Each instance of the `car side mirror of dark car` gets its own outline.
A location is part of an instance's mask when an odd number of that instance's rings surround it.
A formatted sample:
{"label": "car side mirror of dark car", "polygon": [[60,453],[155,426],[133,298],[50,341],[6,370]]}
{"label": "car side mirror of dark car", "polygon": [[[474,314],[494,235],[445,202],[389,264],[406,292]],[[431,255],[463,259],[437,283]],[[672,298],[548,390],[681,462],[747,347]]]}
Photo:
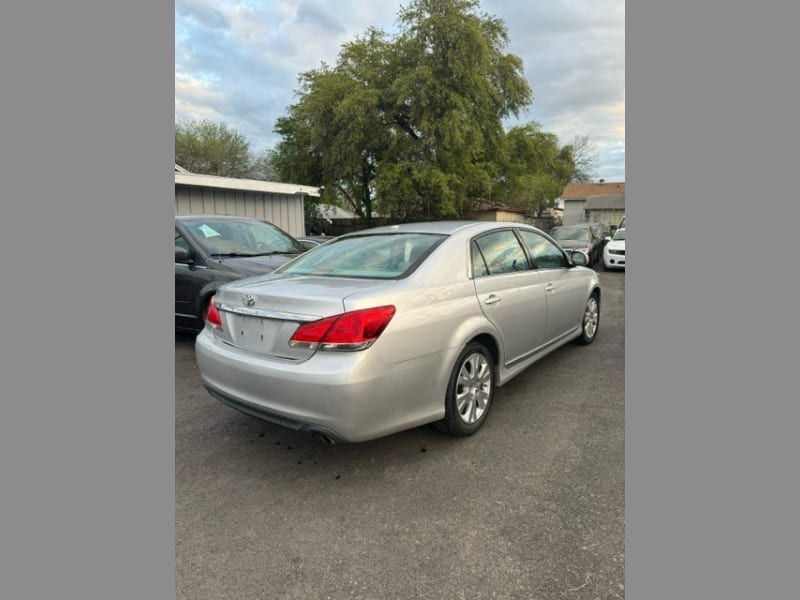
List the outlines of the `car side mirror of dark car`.
{"label": "car side mirror of dark car", "polygon": [[298,243],[307,251],[311,250],[317,247],[318,245],[313,242],[304,240],[298,240]]}
{"label": "car side mirror of dark car", "polygon": [[191,262],[190,254],[188,250],[182,247],[175,246],[175,263],[187,263]]}

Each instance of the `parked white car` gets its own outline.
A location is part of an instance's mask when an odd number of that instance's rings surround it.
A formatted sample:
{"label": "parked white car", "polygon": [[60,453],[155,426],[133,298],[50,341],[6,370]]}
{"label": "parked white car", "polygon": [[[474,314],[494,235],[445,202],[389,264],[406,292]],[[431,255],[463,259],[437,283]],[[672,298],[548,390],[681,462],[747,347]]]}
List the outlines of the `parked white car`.
{"label": "parked white car", "polygon": [[605,246],[603,252],[603,262],[604,268],[608,270],[620,268],[624,269],[626,265],[625,246],[625,229],[623,228],[617,230],[612,238]]}

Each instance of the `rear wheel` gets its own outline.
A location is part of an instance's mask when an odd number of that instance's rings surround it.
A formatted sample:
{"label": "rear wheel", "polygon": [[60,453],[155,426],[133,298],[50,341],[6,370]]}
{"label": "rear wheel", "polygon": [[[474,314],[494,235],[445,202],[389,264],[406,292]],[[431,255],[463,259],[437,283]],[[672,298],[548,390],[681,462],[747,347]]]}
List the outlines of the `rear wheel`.
{"label": "rear wheel", "polygon": [[471,343],[460,354],[450,378],[445,400],[445,418],[443,424],[448,432],[456,436],[467,436],[476,432],[484,424],[490,409],[494,391],[494,365],[489,351],[480,343]]}
{"label": "rear wheel", "polygon": [[596,293],[593,293],[587,301],[584,311],[582,321],[582,329],[581,336],[577,338],[578,343],[586,345],[591,344],[595,339],[597,331],[599,325],[600,309],[599,301]]}

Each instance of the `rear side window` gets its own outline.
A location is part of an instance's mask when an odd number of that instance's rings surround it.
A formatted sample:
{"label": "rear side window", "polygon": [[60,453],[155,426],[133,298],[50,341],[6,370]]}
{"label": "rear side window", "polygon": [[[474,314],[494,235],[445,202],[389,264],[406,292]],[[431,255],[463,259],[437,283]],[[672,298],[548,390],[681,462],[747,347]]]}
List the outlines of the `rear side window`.
{"label": "rear side window", "polygon": [[[524,251],[513,231],[509,230],[501,230],[484,235],[476,239],[472,246],[473,250],[472,262],[474,270],[476,263],[480,266],[480,262],[475,255],[475,249],[479,251],[489,275],[493,275],[528,270],[530,267]],[[481,273],[473,271],[473,276],[479,276]]]}
{"label": "rear side window", "polygon": [[411,233],[401,234],[380,234],[346,237],[340,238],[320,247],[277,270],[276,272],[298,275],[308,275],[350,277],[378,279],[395,279],[404,277],[411,273],[446,237],[442,235]]}
{"label": "rear side window", "polygon": [[481,253],[475,241],[471,242],[471,250],[472,272],[473,277],[481,277],[489,275],[489,271]]}

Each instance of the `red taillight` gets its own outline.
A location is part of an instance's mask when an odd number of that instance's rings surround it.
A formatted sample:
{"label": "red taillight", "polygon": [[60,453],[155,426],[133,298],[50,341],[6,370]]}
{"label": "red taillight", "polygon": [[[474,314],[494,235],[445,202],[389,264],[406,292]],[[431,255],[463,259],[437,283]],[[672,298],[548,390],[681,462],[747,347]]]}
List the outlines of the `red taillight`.
{"label": "red taillight", "polygon": [[373,308],[349,312],[301,325],[295,332],[290,341],[292,346],[305,345],[311,346],[320,345],[323,349],[344,350],[360,350],[369,347],[382,333],[394,315],[396,310],[393,305]]}
{"label": "red taillight", "polygon": [[215,296],[212,296],[209,302],[205,318],[207,322],[214,326],[221,328],[222,326],[221,318],[219,312],[214,303]]}

